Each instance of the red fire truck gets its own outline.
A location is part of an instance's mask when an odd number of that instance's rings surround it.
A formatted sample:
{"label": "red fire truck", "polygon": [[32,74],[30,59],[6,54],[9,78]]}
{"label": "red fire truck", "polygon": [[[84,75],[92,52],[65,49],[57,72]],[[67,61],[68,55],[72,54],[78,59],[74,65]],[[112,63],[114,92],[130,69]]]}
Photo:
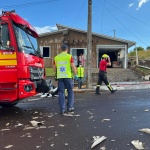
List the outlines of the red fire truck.
{"label": "red fire truck", "polygon": [[[19,101],[20,100],[34,95],[37,94],[37,89],[41,89],[40,88],[43,83],[45,75],[43,58],[40,52],[40,50],[37,43],[37,39],[38,35],[35,29],[28,22],[23,19],[13,11],[2,11],[2,15],[0,17],[0,105],[3,107],[12,106],[18,103]],[[38,92],[44,92],[39,90],[38,90]]]}

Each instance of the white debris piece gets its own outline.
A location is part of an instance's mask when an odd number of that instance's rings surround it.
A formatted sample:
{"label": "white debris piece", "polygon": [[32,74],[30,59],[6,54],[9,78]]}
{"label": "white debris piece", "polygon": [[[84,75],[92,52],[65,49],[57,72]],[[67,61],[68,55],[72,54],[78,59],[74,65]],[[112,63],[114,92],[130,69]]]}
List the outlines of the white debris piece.
{"label": "white debris piece", "polygon": [[101,150],[106,150],[106,147],[104,146],[99,149]]}
{"label": "white debris piece", "polygon": [[73,117],[79,117],[81,115],[77,114],[79,115],[69,114],[64,114],[64,116]]}
{"label": "white debris piece", "polygon": [[150,110],[148,109],[143,110],[146,112],[147,112]]}
{"label": "white debris piece", "polygon": [[59,125],[60,127],[64,127],[66,125],[60,124]]}
{"label": "white debris piece", "polygon": [[8,123],[5,125],[8,126],[10,124]]}
{"label": "white debris piece", "polygon": [[33,120],[36,119],[40,118],[38,117],[32,117]]}
{"label": "white debris piece", "polygon": [[91,147],[92,148],[93,148],[100,143],[106,139],[108,137],[103,136],[99,137],[101,136],[93,136],[94,140],[94,142]]}
{"label": "white debris piece", "polygon": [[28,130],[36,128],[35,127],[26,126],[23,130]]}
{"label": "white debris piece", "polygon": [[150,129],[148,128],[142,128],[144,129],[139,129],[139,131],[144,132],[150,134]]}
{"label": "white debris piece", "polygon": [[93,119],[95,117],[93,115],[89,117],[89,119]]}
{"label": "white debris piece", "polygon": [[135,148],[139,150],[143,150],[144,148],[142,142],[139,142],[139,140],[135,140],[131,142],[134,146]]}
{"label": "white debris piece", "polygon": [[55,126],[48,126],[48,128],[53,128]]}
{"label": "white debris piece", "polygon": [[9,131],[11,129],[3,129],[0,131]]}
{"label": "white debris piece", "polygon": [[24,125],[20,123],[19,123],[16,125],[14,126],[16,127],[20,127]]}
{"label": "white debris piece", "polygon": [[9,145],[3,148],[7,149],[13,147],[13,145]]}
{"label": "white debris piece", "polygon": [[65,143],[65,146],[68,146],[68,143]]}
{"label": "white debris piece", "polygon": [[104,119],[100,122],[109,121],[110,121],[110,119]]}
{"label": "white debris piece", "polygon": [[34,120],[29,122],[33,125],[32,126],[36,127],[44,124],[42,123],[44,122],[39,122]]}
{"label": "white debris piece", "polygon": [[38,149],[42,146],[36,146],[36,149]]}

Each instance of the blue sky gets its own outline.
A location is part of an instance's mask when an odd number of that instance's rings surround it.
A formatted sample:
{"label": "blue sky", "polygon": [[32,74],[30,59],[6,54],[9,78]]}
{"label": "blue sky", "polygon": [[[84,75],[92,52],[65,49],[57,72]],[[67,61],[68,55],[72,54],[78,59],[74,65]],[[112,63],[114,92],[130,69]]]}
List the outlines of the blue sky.
{"label": "blue sky", "polygon": [[[141,46],[146,49],[147,46],[150,46],[150,1],[148,0],[92,0],[92,31],[100,34],[104,34],[110,36],[114,36],[114,32],[116,37],[128,40],[135,41],[137,44],[137,46]],[[29,0],[6,0],[1,2],[0,10],[11,10],[15,9],[17,14],[18,14],[29,22],[37,29],[38,33],[48,32],[56,30],[56,24],[61,24],[67,26],[84,30],[87,30],[87,12],[88,12],[87,8],[88,0]],[[134,50],[134,47],[130,48]]]}

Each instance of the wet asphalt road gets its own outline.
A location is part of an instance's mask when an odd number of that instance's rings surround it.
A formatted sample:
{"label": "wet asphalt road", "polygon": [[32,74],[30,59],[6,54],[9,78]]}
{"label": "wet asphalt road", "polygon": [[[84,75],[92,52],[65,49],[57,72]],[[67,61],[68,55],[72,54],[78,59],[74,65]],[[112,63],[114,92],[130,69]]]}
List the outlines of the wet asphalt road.
{"label": "wet asphalt road", "polygon": [[[61,116],[59,113],[59,108],[57,98],[54,99],[50,98],[46,98],[38,99],[41,97],[38,96],[27,99],[21,102],[16,106],[8,109],[0,108],[0,150],[6,149],[5,146],[10,146],[9,150],[78,150],[90,150],[93,142],[93,136],[105,136],[108,138],[106,140],[96,146],[93,150],[100,150],[101,147],[105,146],[107,150],[135,150],[134,146],[131,143],[132,140],[138,140],[145,144],[144,145],[145,149],[150,150],[150,135],[146,133],[140,132],[137,130],[144,128],[150,128],[150,89],[146,89],[142,90],[118,91],[111,95],[109,91],[103,92],[101,96],[97,96],[93,93],[75,93],[75,113],[81,115],[78,117],[71,117]],[[28,129],[33,126],[29,122],[33,120],[45,123],[40,128]],[[22,126],[18,127],[18,123],[22,123]],[[111,119],[109,120],[102,120],[104,119]]]}

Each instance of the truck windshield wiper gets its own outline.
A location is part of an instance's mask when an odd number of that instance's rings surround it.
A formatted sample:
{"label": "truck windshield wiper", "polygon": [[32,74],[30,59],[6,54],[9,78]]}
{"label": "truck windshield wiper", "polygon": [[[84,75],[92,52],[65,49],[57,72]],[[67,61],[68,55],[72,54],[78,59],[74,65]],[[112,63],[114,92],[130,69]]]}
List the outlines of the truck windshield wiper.
{"label": "truck windshield wiper", "polygon": [[31,55],[37,56],[35,53],[31,52],[28,54]]}
{"label": "truck windshield wiper", "polygon": [[34,49],[32,47],[24,45],[21,46],[29,49]]}

